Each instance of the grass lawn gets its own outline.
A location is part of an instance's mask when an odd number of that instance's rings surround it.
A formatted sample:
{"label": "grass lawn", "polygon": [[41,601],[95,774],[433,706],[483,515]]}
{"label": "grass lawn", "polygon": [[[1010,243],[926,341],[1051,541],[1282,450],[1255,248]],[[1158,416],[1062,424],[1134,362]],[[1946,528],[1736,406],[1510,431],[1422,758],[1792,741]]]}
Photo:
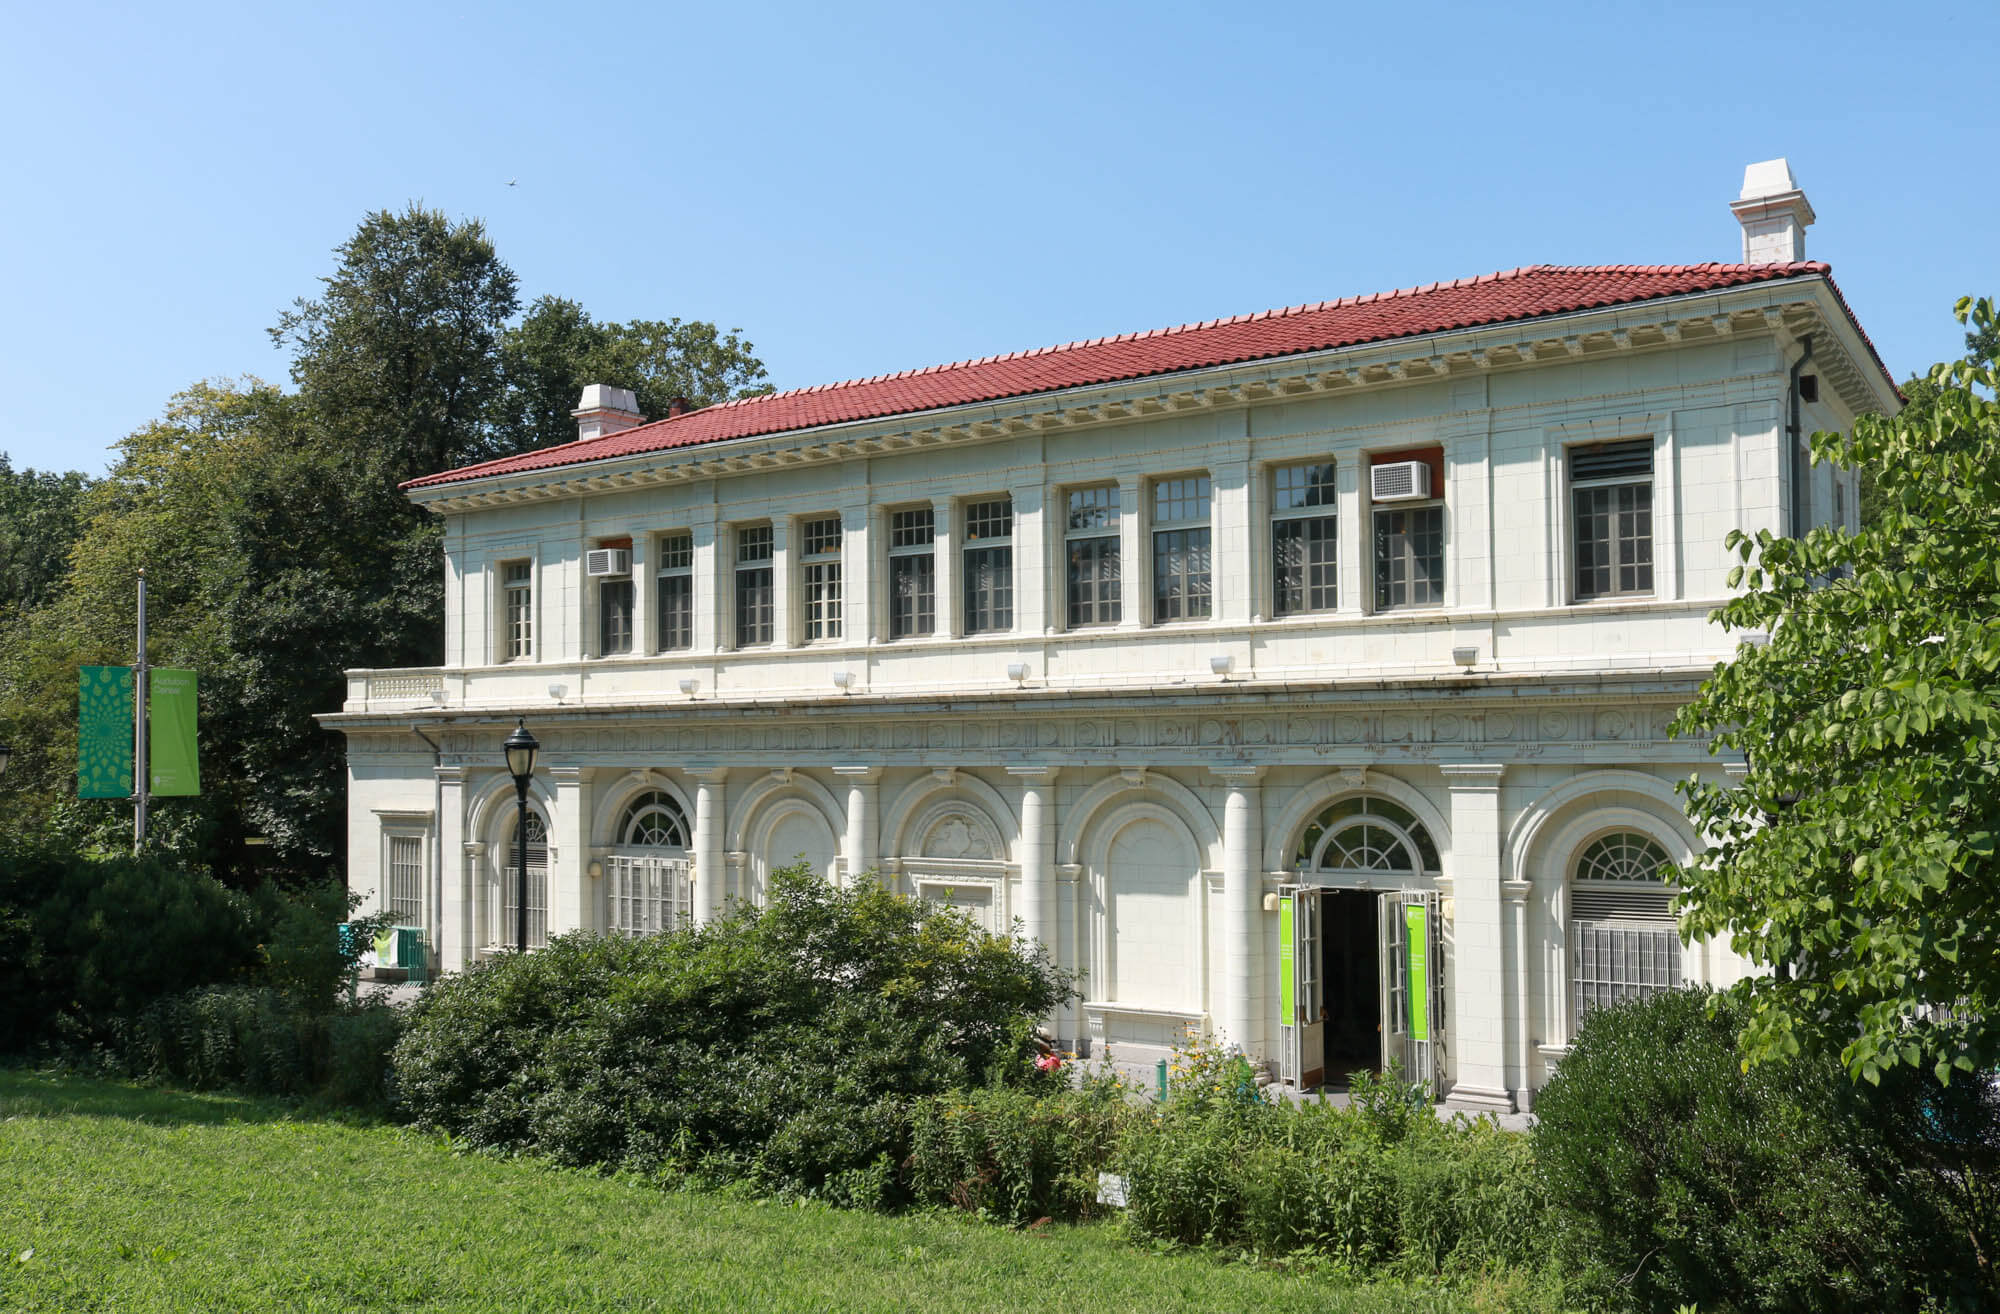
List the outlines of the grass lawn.
{"label": "grass lawn", "polygon": [[896,1218],[655,1189],[525,1162],[455,1154],[440,1141],[394,1127],[316,1118],[279,1103],[226,1095],[193,1095],[47,1073],[0,1068],[0,1310],[1079,1310],[1429,1311],[1527,1306],[1530,1292],[1365,1285],[1135,1247],[1112,1225],[1050,1229],[1045,1236],[935,1215]]}

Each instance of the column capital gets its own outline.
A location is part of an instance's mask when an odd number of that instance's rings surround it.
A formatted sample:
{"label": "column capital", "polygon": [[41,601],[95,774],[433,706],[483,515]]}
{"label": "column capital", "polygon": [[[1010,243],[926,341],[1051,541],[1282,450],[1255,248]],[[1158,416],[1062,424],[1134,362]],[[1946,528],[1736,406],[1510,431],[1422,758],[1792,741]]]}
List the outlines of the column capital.
{"label": "column capital", "polygon": [[1508,879],[1501,882],[1502,901],[1511,904],[1525,904],[1534,887],[1530,881]]}
{"label": "column capital", "polygon": [[832,772],[836,775],[855,782],[873,782],[880,779],[883,769],[877,766],[848,765],[831,767]]}
{"label": "column capital", "polygon": [[684,768],[688,775],[700,782],[718,784],[725,781],[730,768],[710,765],[692,766]]}
{"label": "column capital", "polygon": [[465,768],[461,765],[439,765],[434,768],[434,775],[438,782],[444,785],[458,785],[463,783],[465,776]]}
{"label": "column capital", "polygon": [[1507,766],[1503,763],[1481,762],[1481,763],[1440,764],[1439,770],[1444,775],[1448,789],[1458,790],[1497,789]]}
{"label": "column capital", "polygon": [[1210,773],[1228,785],[1235,787],[1244,787],[1256,784],[1267,769],[1262,765],[1232,764],[1230,765],[1212,765],[1207,768]]}
{"label": "column capital", "polygon": [[1009,776],[1022,782],[1036,784],[1053,782],[1061,769],[1059,765],[1039,764],[1009,766],[1005,769]]}
{"label": "column capital", "polygon": [[588,781],[596,768],[576,766],[552,766],[547,769],[551,777],[558,786],[575,786]]}
{"label": "column capital", "polygon": [[462,844],[463,852],[466,857],[477,859],[485,854],[487,847],[487,842],[475,840],[473,841],[466,841]]}

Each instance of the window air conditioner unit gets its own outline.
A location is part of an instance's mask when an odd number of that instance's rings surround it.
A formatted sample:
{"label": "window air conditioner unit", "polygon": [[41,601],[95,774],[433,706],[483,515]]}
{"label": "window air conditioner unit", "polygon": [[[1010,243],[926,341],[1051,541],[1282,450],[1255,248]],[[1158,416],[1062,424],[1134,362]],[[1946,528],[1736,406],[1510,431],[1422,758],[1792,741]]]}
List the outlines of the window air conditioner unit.
{"label": "window air conditioner unit", "polygon": [[1371,468],[1371,497],[1375,502],[1426,499],[1432,496],[1430,485],[1430,465],[1420,460],[1376,465]]}
{"label": "window air conditioner unit", "polygon": [[629,549],[600,548],[588,550],[586,558],[586,574],[590,577],[612,577],[629,575],[631,568],[631,554]]}

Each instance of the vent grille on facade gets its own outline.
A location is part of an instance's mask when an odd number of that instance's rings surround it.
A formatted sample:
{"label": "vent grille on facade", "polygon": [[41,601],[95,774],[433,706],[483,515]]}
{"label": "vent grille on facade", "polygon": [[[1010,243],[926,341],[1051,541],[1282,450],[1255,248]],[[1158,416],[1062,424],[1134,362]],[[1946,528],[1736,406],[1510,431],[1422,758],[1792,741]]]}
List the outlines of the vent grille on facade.
{"label": "vent grille on facade", "polygon": [[1673,894],[1668,889],[1572,887],[1570,912],[1572,919],[1635,922],[1673,922],[1672,904]]}
{"label": "vent grille on facade", "polygon": [[1412,461],[1376,465],[1371,468],[1371,498],[1376,501],[1409,500],[1430,498],[1430,467],[1426,462]]}
{"label": "vent grille on facade", "polygon": [[1569,452],[1570,475],[1573,480],[1639,476],[1649,476],[1653,470],[1653,440],[1648,438],[1572,447]]}
{"label": "vent grille on facade", "polygon": [[590,577],[622,576],[630,573],[630,549],[618,549],[600,548],[588,550],[586,557],[586,574]]}

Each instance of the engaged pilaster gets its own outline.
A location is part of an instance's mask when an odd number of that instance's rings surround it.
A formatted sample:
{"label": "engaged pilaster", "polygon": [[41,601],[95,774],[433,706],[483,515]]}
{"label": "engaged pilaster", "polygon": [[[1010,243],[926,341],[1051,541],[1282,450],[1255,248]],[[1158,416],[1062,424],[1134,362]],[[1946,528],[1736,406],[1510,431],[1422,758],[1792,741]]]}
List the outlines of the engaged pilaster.
{"label": "engaged pilaster", "polygon": [[1507,987],[1503,946],[1500,783],[1506,767],[1495,762],[1441,766],[1451,801],[1451,872],[1454,908],[1454,969],[1449,1017],[1454,1079],[1446,1101],[1456,1107],[1500,1111],[1514,1110],[1508,1084],[1506,1022]]}

